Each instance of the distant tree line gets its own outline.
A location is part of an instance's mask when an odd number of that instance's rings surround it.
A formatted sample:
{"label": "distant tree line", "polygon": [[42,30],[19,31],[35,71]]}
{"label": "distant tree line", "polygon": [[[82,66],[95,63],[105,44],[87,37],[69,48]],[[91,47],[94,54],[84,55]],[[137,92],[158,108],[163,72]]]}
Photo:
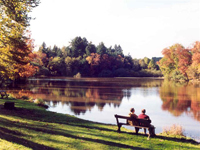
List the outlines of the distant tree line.
{"label": "distant tree line", "polygon": [[146,57],[142,59],[133,59],[130,55],[126,56],[123,53],[123,51],[120,45],[116,45],[113,47],[106,47],[103,42],[99,43],[97,46],[87,41],[87,38],[76,37],[70,42],[69,46],[65,46],[61,48],[55,45],[53,48],[49,47],[43,42],[38,51],[34,53],[35,57],[36,58],[32,61],[32,65],[39,67],[35,76],[66,76],[70,77],[74,76],[78,74],[84,77],[154,77],[163,76],[156,62],[162,59],[154,57],[150,59]]}

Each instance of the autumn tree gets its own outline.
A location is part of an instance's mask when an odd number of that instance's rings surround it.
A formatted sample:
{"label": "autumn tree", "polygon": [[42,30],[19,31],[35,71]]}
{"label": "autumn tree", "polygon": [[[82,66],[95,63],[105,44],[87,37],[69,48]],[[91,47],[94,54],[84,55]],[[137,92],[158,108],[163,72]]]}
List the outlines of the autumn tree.
{"label": "autumn tree", "polygon": [[192,63],[188,69],[187,73],[188,73],[189,78],[194,79],[199,79],[200,75],[200,41],[196,41],[193,45],[192,49],[191,47],[192,57]]}
{"label": "autumn tree", "polygon": [[159,66],[161,70],[165,77],[167,76],[172,79],[177,80],[188,80],[192,75],[193,77],[192,72],[196,71],[195,70],[195,68],[191,66],[195,66],[195,60],[197,60],[196,62],[198,63],[198,59],[195,59],[195,56],[198,56],[198,50],[196,51],[195,47],[193,50],[184,48],[183,46],[179,44],[176,44],[172,46],[163,50],[162,53],[164,56],[158,63]]}
{"label": "autumn tree", "polygon": [[180,46],[179,45],[182,47],[180,44],[176,44],[168,48],[165,48],[162,52],[163,56],[164,55],[162,59],[158,62],[158,64],[161,70],[165,77],[166,76],[170,76],[170,75],[172,72],[173,71],[178,69],[178,58],[176,54],[176,48]]}
{"label": "autumn tree", "polygon": [[189,66],[191,65],[192,61],[192,55],[190,50],[188,49],[184,49],[183,47],[179,46],[178,48],[177,46],[177,50],[176,52],[178,59],[178,70],[188,79],[187,71]]}
{"label": "autumn tree", "polygon": [[97,53],[91,53],[91,55],[86,58],[87,61],[90,66],[91,77],[92,76],[94,76],[98,74],[100,69],[101,55]]}
{"label": "autumn tree", "polygon": [[31,65],[30,63],[34,56],[32,53],[33,47],[33,42],[30,38],[30,33],[27,32],[26,29],[29,25],[30,18],[28,14],[31,10],[39,4],[39,0],[23,0],[25,1],[17,0],[13,1],[9,0],[0,0],[0,21],[1,19],[0,26],[1,30],[0,31],[0,55],[1,53],[0,62],[0,73],[1,79],[6,80],[7,78],[14,79],[21,77],[28,77],[34,74],[36,68]]}

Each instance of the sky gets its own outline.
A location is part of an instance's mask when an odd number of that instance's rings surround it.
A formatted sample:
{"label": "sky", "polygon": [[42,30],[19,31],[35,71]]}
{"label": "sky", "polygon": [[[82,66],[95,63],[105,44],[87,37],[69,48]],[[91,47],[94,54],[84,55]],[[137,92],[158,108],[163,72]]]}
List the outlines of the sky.
{"label": "sky", "polygon": [[200,0],[41,0],[40,5],[34,9],[29,15],[35,19],[30,22],[30,28],[32,35],[32,37],[35,41],[36,51],[43,42],[48,46],[54,47],[52,46],[56,45],[61,48],[64,46],[69,46],[69,42],[77,36],[84,37],[90,42],[91,42],[97,46],[99,43],[103,42],[107,48],[116,44],[121,46],[125,55],[130,55],[134,58],[155,57],[162,57],[162,50],[165,48],[177,43],[181,44],[186,48],[191,47],[195,41],[200,41]]}

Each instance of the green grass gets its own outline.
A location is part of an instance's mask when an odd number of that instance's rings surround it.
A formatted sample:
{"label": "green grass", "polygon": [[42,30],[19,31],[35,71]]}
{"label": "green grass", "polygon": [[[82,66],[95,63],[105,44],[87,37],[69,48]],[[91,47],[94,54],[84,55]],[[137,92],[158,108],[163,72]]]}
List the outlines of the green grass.
{"label": "green grass", "polygon": [[[32,149],[37,150],[58,150],[119,150],[127,149],[134,150],[132,149],[144,150],[149,149],[168,150],[180,150],[189,149],[194,150],[200,149],[200,145],[193,140],[189,139],[170,137],[159,135],[154,138],[147,139],[143,134],[135,135],[133,131],[123,128],[121,133],[116,132],[118,127],[115,125],[107,125],[84,120],[77,118],[73,116],[56,113],[47,111],[43,108],[37,106],[36,104],[25,101],[13,99],[5,100],[0,98],[0,150],[28,150]],[[15,102],[16,110],[8,110],[3,108],[4,101],[11,101]]]}

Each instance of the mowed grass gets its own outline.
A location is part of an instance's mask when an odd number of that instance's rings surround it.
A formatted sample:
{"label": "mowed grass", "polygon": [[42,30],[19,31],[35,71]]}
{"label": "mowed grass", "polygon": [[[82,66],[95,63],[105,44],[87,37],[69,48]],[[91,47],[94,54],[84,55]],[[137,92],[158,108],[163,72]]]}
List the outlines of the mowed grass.
{"label": "mowed grass", "polygon": [[[29,149],[38,150],[123,150],[128,149],[132,150],[134,149],[139,150],[154,149],[163,150],[167,149],[172,150],[172,149],[177,150],[192,149],[190,150],[200,149],[200,145],[196,142],[190,139],[170,137],[159,135],[153,138],[147,139],[147,137],[142,134],[136,135],[135,136],[134,131],[123,128],[121,133],[116,132],[118,127],[115,125],[110,125],[102,124],[80,119],[73,116],[46,111],[44,108],[39,107],[35,104],[27,101],[18,100],[14,99],[7,99],[9,100],[0,99],[0,150],[31,150]],[[15,102],[16,109],[12,110],[4,109],[3,105],[5,101],[10,101]]]}

